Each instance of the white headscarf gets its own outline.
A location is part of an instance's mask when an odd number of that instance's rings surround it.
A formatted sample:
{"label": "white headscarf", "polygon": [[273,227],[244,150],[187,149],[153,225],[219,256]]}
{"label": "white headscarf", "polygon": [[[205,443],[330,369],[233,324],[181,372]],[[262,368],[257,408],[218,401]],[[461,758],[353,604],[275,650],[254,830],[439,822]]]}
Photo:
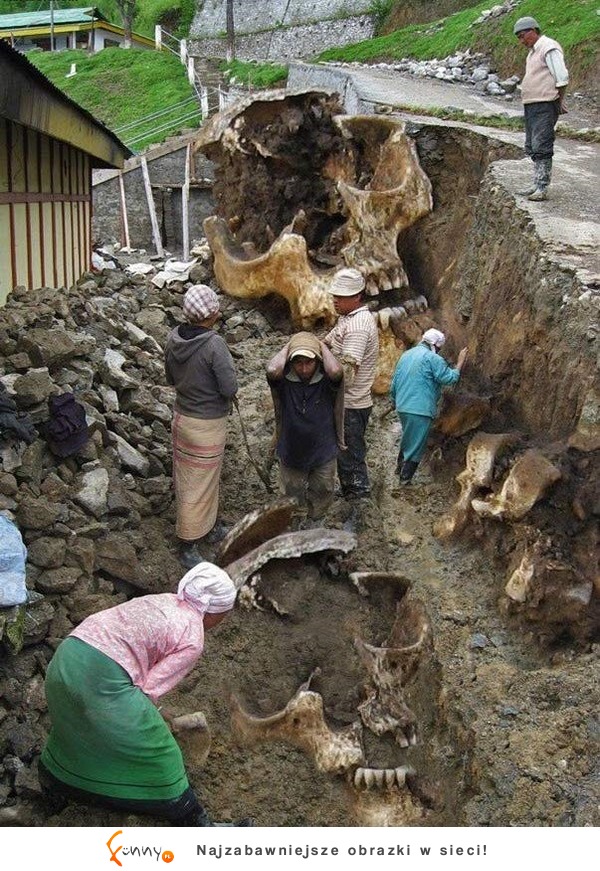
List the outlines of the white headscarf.
{"label": "white headscarf", "polygon": [[440,330],[432,328],[427,330],[426,330],[422,337],[422,341],[438,349],[442,348],[446,341],[445,336]]}
{"label": "white headscarf", "polygon": [[186,573],[179,583],[177,594],[178,599],[186,601],[198,610],[201,614],[208,613],[217,614],[226,612],[233,608],[237,592],[232,580],[227,573],[212,563],[203,561]]}

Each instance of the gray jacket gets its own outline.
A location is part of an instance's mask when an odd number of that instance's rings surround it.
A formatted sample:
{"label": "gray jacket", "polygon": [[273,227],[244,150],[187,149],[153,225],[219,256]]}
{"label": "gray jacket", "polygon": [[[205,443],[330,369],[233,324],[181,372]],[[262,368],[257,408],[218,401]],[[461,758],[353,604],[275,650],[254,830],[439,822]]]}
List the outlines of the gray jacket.
{"label": "gray jacket", "polygon": [[182,338],[177,327],[168,336],[165,351],[165,370],[167,383],[176,387],[175,410],[186,416],[203,419],[217,419],[227,415],[231,407],[231,401],[238,389],[237,379],[232,357],[225,342],[217,333],[210,329],[206,329],[190,338]]}

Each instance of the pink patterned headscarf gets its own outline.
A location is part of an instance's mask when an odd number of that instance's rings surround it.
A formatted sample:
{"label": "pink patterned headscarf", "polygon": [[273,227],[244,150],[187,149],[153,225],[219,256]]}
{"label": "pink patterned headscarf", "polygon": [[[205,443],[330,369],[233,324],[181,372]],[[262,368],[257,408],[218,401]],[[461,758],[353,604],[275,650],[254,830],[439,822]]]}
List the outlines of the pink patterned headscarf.
{"label": "pink patterned headscarf", "polygon": [[223,613],[232,609],[237,595],[237,591],[229,575],[214,564],[205,561],[200,563],[186,573],[179,583],[177,594],[178,599],[185,601],[194,607],[202,614],[207,613],[216,614]]}

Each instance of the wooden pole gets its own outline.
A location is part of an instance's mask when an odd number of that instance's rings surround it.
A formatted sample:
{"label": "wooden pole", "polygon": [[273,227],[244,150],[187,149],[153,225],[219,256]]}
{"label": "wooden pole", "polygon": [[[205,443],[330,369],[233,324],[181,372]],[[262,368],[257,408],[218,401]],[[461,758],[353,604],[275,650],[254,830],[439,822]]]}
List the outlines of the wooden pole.
{"label": "wooden pole", "polygon": [[54,20],[54,4],[53,0],[50,0],[50,50],[52,53],[55,49],[55,43]]}
{"label": "wooden pole", "polygon": [[122,170],[119,173],[119,182],[121,205],[121,211],[123,224],[125,243],[126,248],[130,250],[130,240],[127,209],[125,194],[125,190]]}
{"label": "wooden pole", "polygon": [[152,229],[153,239],[157,254],[162,257],[164,254],[157,218],[155,205],[152,192],[146,158],[142,155],[141,160],[141,165],[144,182],[146,197],[151,221]]}
{"label": "wooden pole", "polygon": [[186,147],[185,172],[184,184],[182,187],[182,225],[183,247],[183,260],[188,261],[190,254],[189,225],[189,202],[190,180],[191,158],[191,142]]}

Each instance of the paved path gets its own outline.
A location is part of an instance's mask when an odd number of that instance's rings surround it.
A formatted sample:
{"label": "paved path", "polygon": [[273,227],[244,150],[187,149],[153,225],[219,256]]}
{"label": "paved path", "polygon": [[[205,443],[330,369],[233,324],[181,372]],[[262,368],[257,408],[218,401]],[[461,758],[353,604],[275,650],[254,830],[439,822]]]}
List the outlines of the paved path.
{"label": "paved path", "polygon": [[[554,171],[549,201],[534,204],[522,197],[517,197],[518,204],[530,214],[539,236],[546,244],[549,252],[562,263],[575,269],[583,283],[600,289],[600,145],[563,138],[558,136],[555,147]],[[520,101],[510,103],[501,99],[479,94],[469,87],[429,78],[415,77],[384,69],[348,66],[342,69],[350,76],[361,99],[374,105],[402,105],[418,107],[452,107],[488,116],[502,111],[514,117],[523,113]],[[532,164],[529,159],[499,161],[492,169],[501,183],[514,194],[528,186],[532,178]],[[523,145],[525,134],[455,122],[446,122],[431,116],[417,116],[425,123],[446,126],[467,126],[489,136]],[[574,109],[566,116],[573,127],[594,126],[594,117],[588,117]],[[406,120],[416,120],[413,114],[405,114]],[[576,98],[571,97],[570,105],[576,104]]]}
{"label": "paved path", "polygon": [[[340,68],[351,77],[362,100],[368,103],[400,105],[419,107],[431,107],[454,108],[484,116],[496,115],[502,113],[514,117],[522,116],[523,109],[518,95],[512,101],[477,92],[473,86],[447,82],[432,78],[414,76],[376,67],[351,66]],[[568,114],[560,121],[575,129],[594,127],[600,124],[597,109],[584,97],[567,94]]]}

